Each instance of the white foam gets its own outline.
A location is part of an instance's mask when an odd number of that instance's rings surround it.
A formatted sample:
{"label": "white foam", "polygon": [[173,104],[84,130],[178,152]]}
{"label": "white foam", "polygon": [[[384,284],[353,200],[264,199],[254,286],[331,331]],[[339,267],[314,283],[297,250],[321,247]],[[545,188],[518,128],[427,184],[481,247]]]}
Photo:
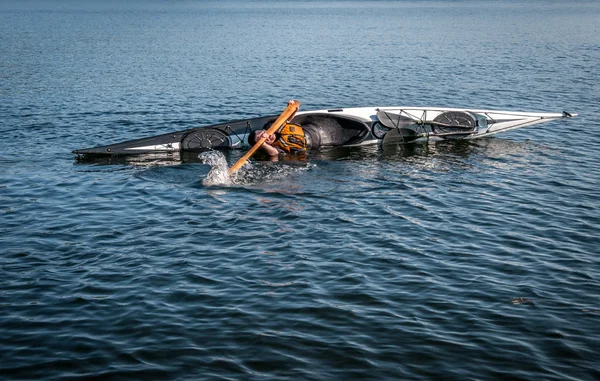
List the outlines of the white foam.
{"label": "white foam", "polygon": [[277,163],[264,162],[263,165],[253,165],[248,161],[237,171],[232,174],[229,173],[229,167],[223,152],[213,150],[201,153],[198,157],[202,163],[212,166],[210,171],[202,182],[203,186],[218,186],[247,185],[254,184],[258,182],[269,182],[275,180],[280,180],[295,172],[307,170],[313,166],[307,162],[299,161],[285,161]]}
{"label": "white foam", "polygon": [[225,186],[232,185],[233,181],[229,171],[228,164],[224,155],[218,151],[207,151],[199,154],[199,158],[203,164],[206,164],[212,166],[206,177],[202,182],[203,185],[208,186]]}

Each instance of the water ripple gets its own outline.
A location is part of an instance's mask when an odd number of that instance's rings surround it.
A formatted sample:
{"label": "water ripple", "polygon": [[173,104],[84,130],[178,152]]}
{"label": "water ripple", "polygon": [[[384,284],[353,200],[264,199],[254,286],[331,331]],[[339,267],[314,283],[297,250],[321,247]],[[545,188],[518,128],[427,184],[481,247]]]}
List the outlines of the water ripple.
{"label": "water ripple", "polygon": [[[598,33],[592,33],[600,10],[593,2],[557,4],[497,2],[473,7],[471,3],[415,2],[264,2],[152,4],[133,1],[119,8],[111,3],[1,3],[0,118],[0,308],[0,372],[5,379],[290,379],[455,379],[600,380],[597,364],[599,301],[598,230],[598,95]],[[509,132],[490,139],[387,146],[324,148],[310,153],[308,163],[252,161],[231,184],[203,185],[210,168],[194,155],[150,155],[89,161],[74,159],[70,150],[282,111],[279,107],[291,98],[301,99],[303,109],[395,104],[577,112],[579,117]],[[229,166],[242,156],[239,151],[222,152]]]}

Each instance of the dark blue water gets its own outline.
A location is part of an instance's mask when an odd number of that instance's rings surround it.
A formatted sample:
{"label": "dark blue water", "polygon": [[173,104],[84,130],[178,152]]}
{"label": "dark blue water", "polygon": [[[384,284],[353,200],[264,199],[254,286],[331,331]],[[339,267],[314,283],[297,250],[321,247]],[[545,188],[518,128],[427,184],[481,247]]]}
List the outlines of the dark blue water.
{"label": "dark blue water", "polygon": [[[597,2],[343,1],[140,2],[5,1],[0,4],[0,379],[362,380],[443,379],[600,380],[600,190],[600,84],[600,6]],[[289,99],[300,99],[303,110],[336,107],[391,105],[462,107],[580,113],[577,118],[526,128],[481,141],[420,144],[381,149],[370,147],[321,150],[311,155],[309,163],[254,163],[263,176],[232,187],[203,187],[208,168],[194,160],[78,163],[69,151],[239,118],[281,112]],[[242,153],[228,152],[228,162],[233,163]]]}

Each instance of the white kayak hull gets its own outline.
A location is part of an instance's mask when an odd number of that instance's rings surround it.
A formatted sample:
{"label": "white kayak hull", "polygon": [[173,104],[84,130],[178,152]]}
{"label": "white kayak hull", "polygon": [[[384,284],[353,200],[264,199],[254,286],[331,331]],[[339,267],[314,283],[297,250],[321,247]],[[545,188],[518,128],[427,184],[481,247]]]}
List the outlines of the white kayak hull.
{"label": "white kayak hull", "polygon": [[[376,144],[395,144],[426,139],[476,139],[515,129],[572,117],[578,114],[558,113],[520,112],[474,109],[422,107],[358,107],[297,112],[292,122],[301,125],[312,134],[313,147]],[[225,148],[235,149],[247,147],[246,138],[251,130],[263,129],[278,116],[271,115],[200,127],[182,131],[92,148],[73,150],[76,155],[121,155],[160,152],[189,152]]]}

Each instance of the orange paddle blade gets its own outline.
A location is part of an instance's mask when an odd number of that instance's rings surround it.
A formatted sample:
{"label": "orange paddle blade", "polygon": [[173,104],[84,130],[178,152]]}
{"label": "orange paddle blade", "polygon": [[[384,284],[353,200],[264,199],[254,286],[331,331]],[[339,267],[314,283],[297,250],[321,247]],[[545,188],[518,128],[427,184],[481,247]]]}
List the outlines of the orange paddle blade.
{"label": "orange paddle blade", "polygon": [[[283,112],[269,128],[266,132],[270,135],[276,132],[282,125],[288,121],[290,121],[298,110],[300,105],[299,101],[295,100],[290,100],[286,108]],[[252,148],[229,169],[230,174],[236,171],[243,166],[243,165],[265,141],[267,137],[261,137]]]}

